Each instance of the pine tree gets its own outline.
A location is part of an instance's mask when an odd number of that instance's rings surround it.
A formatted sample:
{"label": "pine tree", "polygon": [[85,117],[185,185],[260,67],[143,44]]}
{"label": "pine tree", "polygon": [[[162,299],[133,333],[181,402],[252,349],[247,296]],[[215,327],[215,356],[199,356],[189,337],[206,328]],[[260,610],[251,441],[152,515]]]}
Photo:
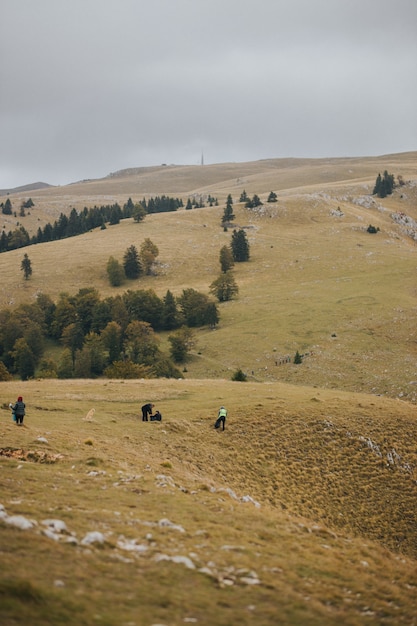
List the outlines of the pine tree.
{"label": "pine tree", "polygon": [[142,270],[137,249],[134,245],[131,245],[126,251],[123,258],[123,265],[126,277],[130,279],[134,279],[138,278]]}
{"label": "pine tree", "polygon": [[229,194],[227,198],[226,205],[222,219],[222,224],[225,224],[230,222],[234,220],[235,216],[233,212],[233,200],[231,194]]}
{"label": "pine tree", "polygon": [[175,298],[169,289],[163,299],[162,325],[164,330],[172,330],[176,328],[180,325],[180,318],[178,309]]}
{"label": "pine tree", "polygon": [[277,194],[275,192],[271,191],[268,197],[267,201],[268,203],[272,203],[277,202]]}
{"label": "pine tree", "polygon": [[21,270],[23,271],[25,280],[28,280],[31,275],[32,275],[32,271],[31,262],[26,252],[23,259],[21,263]]}
{"label": "pine tree", "polygon": [[231,244],[231,248],[234,261],[241,262],[248,261],[250,256],[249,249],[249,243],[245,232],[242,228],[238,231],[235,229],[233,232]]}
{"label": "pine tree", "polygon": [[377,177],[373,191],[373,195],[377,195],[378,197],[383,198],[387,196],[392,194],[395,184],[394,175],[390,174],[385,169],[383,176],[379,173]]}
{"label": "pine tree", "polygon": [[302,362],[302,356],[300,355],[298,350],[297,349],[294,359],[294,364],[301,364]]}
{"label": "pine tree", "polygon": [[2,207],[2,213],[6,215],[12,215],[12,204],[9,198],[8,197]]}

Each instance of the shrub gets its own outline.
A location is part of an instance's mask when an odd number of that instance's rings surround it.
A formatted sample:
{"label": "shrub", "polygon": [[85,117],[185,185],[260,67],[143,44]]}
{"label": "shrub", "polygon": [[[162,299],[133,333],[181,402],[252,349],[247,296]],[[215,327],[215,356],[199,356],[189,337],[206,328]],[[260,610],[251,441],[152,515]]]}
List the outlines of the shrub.
{"label": "shrub", "polygon": [[236,370],[231,379],[232,381],[245,382],[247,381],[247,375],[239,368],[240,369]]}

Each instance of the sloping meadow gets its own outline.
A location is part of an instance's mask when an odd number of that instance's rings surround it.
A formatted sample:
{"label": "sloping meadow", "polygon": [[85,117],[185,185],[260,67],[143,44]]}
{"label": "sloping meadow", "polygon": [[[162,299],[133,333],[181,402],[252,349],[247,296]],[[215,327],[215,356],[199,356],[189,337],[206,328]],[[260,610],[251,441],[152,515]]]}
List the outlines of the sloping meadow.
{"label": "sloping meadow", "polygon": [[[1,475],[0,530],[1,536],[0,619],[4,624],[184,624],[336,624],[413,624],[415,610],[417,530],[415,525],[417,429],[412,406],[399,400],[279,384],[236,383],[221,381],[73,381],[2,382],[0,471]],[[22,394],[28,407],[24,428],[13,424],[7,402]],[[162,422],[141,422],[140,405],[152,400],[163,415]],[[216,431],[213,426],[220,404],[229,408],[225,432]]]}

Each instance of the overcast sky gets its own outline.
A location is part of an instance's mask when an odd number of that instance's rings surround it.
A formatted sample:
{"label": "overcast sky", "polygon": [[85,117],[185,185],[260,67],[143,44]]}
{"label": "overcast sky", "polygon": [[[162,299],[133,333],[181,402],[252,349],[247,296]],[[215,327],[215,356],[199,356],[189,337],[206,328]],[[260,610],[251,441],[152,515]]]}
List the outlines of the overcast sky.
{"label": "overcast sky", "polygon": [[0,0],[0,190],[39,181],[62,185],[82,179],[103,177],[122,168],[164,164],[200,164],[203,151],[205,163],[247,161],[273,157],[321,157],[378,155],[417,149],[417,0]]}

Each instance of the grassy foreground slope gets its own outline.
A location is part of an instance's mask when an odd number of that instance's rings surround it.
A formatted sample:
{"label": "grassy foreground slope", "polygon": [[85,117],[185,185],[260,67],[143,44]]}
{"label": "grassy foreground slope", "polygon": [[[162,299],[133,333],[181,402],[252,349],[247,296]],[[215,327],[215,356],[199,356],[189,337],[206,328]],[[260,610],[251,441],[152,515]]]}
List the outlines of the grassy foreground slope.
{"label": "grassy foreground slope", "polygon": [[[415,624],[417,527],[415,523],[417,436],[415,410],[409,403],[380,397],[276,383],[234,383],[222,380],[73,381],[2,382],[3,405],[0,425],[1,517],[0,621],[5,624],[83,624],[132,625],[197,623],[202,624],[352,624]],[[21,393],[29,405],[25,428],[13,425],[6,402]],[[142,423],[138,418],[141,402],[152,399],[163,414],[163,423]],[[212,429],[217,407],[223,403],[230,409],[225,433]]]}

